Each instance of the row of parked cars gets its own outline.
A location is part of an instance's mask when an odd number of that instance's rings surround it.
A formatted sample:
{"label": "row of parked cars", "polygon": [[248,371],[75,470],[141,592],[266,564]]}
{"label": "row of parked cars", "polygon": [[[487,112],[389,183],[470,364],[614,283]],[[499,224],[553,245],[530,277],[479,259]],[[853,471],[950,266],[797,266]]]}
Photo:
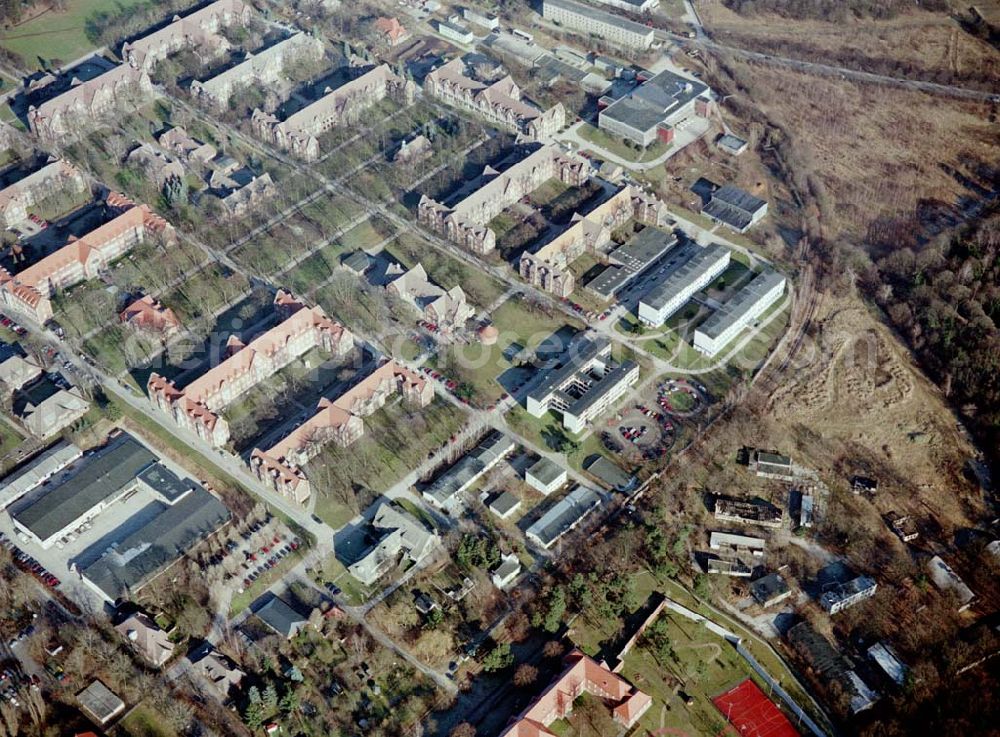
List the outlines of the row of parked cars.
{"label": "row of parked cars", "polygon": [[16,564],[24,570],[30,573],[47,586],[51,588],[57,587],[60,583],[60,579],[51,573],[35,559],[22,550],[11,540],[4,534],[0,532],[0,545],[9,550]]}

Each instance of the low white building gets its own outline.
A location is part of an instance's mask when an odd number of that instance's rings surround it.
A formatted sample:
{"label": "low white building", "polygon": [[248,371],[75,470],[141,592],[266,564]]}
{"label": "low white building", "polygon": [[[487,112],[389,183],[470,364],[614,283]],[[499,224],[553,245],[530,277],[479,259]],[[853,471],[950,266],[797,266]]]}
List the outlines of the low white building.
{"label": "low white building", "polygon": [[470,45],[475,41],[475,37],[470,28],[462,24],[459,17],[456,15],[451,17],[446,21],[439,21],[437,28],[439,34],[445,38],[458,43],[466,45]]}
{"label": "low white building", "polygon": [[499,566],[491,572],[491,579],[493,584],[499,589],[504,590],[513,583],[521,572],[521,565],[519,560],[516,555],[512,554],[501,555],[501,562]]}
{"label": "low white building", "polygon": [[722,550],[732,548],[746,550],[757,556],[763,555],[767,543],[764,539],[733,533],[712,531],[710,534],[710,548],[714,550]]}
{"label": "low white building", "polygon": [[731,256],[730,250],[716,243],[704,248],[694,251],[690,257],[666,278],[640,299],[638,307],[638,317],[644,323],[652,327],[659,327],[665,322],[699,291],[707,286],[728,267]]}
{"label": "low white building", "polygon": [[463,17],[466,21],[493,31],[498,31],[500,28],[500,19],[495,15],[484,13],[470,7],[463,8]]}
{"label": "low white building", "polygon": [[786,283],[784,276],[770,269],[767,269],[756,276],[731,299],[699,326],[695,330],[693,347],[702,354],[714,356],[783,296]]}
{"label": "low white building", "polygon": [[525,471],[525,480],[528,485],[546,496],[561,488],[566,482],[568,478],[568,471],[549,459],[542,457]]}

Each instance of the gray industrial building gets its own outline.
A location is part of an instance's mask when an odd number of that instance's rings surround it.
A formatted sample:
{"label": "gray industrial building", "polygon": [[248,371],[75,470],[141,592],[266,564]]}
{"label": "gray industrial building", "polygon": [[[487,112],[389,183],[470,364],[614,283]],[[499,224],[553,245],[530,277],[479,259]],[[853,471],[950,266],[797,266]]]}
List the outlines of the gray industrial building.
{"label": "gray industrial building", "polygon": [[580,524],[583,519],[601,503],[601,498],[595,491],[581,486],[576,488],[558,502],[527,529],[526,536],[537,544],[546,549],[552,546],[557,540]]}
{"label": "gray industrial building", "polygon": [[701,213],[739,233],[744,233],[763,218],[767,212],[767,202],[744,190],[730,184],[726,184],[713,192],[709,201],[702,208]]}
{"label": "gray industrial building", "polygon": [[639,85],[629,93],[609,103],[599,114],[598,127],[614,135],[634,142],[646,148],[659,139],[669,143],[673,138],[672,129],[684,120],[697,114],[696,101],[700,99],[706,106],[710,101],[708,97],[709,89],[705,84],[664,70]]}
{"label": "gray industrial building", "polygon": [[506,434],[494,432],[489,435],[477,446],[464,455],[454,464],[442,473],[422,492],[425,499],[439,508],[452,512],[456,512],[461,505],[460,494],[468,488],[516,448],[516,443]]}
{"label": "gray industrial building", "polygon": [[155,464],[156,473],[147,476],[147,483],[155,483],[156,478],[168,478],[168,484],[154,487],[164,500],[156,502],[162,510],[144,525],[116,541],[95,561],[80,569],[81,577],[109,602],[131,595],[169,564],[181,557],[187,550],[216,531],[230,519],[231,514],[224,504],[209,492],[188,479],[181,494],[174,482],[181,480],[161,465]]}
{"label": "gray industrial building", "polygon": [[715,355],[783,295],[786,282],[785,277],[772,269],[768,268],[756,276],[695,330],[693,346],[699,352],[709,356]]}
{"label": "gray industrial building", "polygon": [[608,301],[652,266],[666,253],[676,245],[678,240],[675,235],[651,226],[647,226],[621,246],[612,251],[608,256],[609,265],[586,284],[586,288]]}
{"label": "gray industrial building", "polygon": [[104,446],[88,454],[77,471],[36,495],[28,495],[9,509],[17,529],[47,549],[57,540],[78,527],[135,488],[138,474],[157,460],[155,455],[131,436],[123,433]]}
{"label": "gray industrial building", "polygon": [[696,293],[707,286],[728,267],[731,255],[728,249],[716,243],[709,246],[692,251],[691,256],[648,293],[639,300],[638,316],[641,321],[653,327],[659,327],[676,312]]}
{"label": "gray industrial building", "polygon": [[654,32],[652,28],[594,7],[571,0],[542,0],[542,14],[544,18],[574,31],[600,38],[612,44],[626,48],[645,50],[650,48],[654,40]]}

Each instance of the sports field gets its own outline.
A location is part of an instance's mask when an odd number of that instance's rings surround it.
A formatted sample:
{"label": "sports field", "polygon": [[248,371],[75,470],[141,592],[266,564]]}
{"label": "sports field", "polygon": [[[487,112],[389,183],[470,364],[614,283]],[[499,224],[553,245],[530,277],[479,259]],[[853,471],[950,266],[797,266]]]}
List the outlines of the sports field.
{"label": "sports field", "polygon": [[735,729],[738,734],[756,737],[799,737],[799,734],[786,717],[750,678],[716,697],[712,701]]}

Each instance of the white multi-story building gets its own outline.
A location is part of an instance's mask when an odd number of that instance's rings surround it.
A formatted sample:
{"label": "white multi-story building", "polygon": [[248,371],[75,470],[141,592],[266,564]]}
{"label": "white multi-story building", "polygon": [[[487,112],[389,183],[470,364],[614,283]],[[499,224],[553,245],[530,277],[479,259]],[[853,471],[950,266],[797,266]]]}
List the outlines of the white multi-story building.
{"label": "white multi-story building", "polygon": [[542,0],[542,14],[544,18],[574,31],[595,36],[618,46],[642,50],[649,49],[654,40],[654,32],[652,28],[591,6],[567,0]]}
{"label": "white multi-story building", "polygon": [[845,583],[839,584],[834,588],[822,594],[820,601],[825,610],[832,615],[840,612],[875,595],[877,588],[877,582],[866,576],[860,576]]}
{"label": "white multi-story building", "polygon": [[638,307],[638,318],[646,324],[655,327],[660,326],[688,301],[697,292],[707,286],[728,267],[731,254],[728,249],[718,244],[714,244],[705,248],[697,250],[662,282],[640,299]]}
{"label": "white multi-story building", "polygon": [[660,4],[659,0],[594,0],[599,4],[621,9],[636,13],[644,13],[649,12],[657,8]]}
{"label": "white multi-story building", "polygon": [[784,276],[772,270],[768,269],[758,275],[695,330],[693,347],[701,353],[712,356],[732,341],[740,332],[782,297],[786,281]]}
{"label": "white multi-story building", "polygon": [[564,427],[574,433],[583,432],[587,423],[609,409],[639,378],[639,364],[627,360],[618,365],[611,356],[611,342],[605,338],[593,339],[584,338],[570,345],[557,368],[551,370],[526,397],[526,409],[533,417],[541,417],[551,409],[561,413]]}

